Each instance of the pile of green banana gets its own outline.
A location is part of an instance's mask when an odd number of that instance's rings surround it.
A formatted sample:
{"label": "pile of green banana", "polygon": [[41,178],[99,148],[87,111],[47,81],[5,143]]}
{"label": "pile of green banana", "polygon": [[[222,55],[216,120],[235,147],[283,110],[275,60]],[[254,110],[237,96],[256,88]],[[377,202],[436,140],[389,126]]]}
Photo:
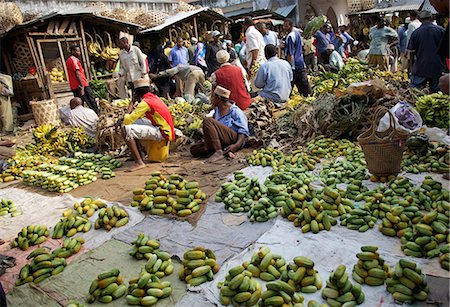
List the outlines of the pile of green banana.
{"label": "pile of green banana", "polygon": [[97,300],[102,303],[109,303],[124,296],[127,290],[126,284],[123,284],[123,278],[118,269],[112,269],[109,271],[103,272],[97,276],[97,279],[92,282],[89,289],[89,295],[86,301],[90,304],[93,303]]}
{"label": "pile of green banana", "polygon": [[426,153],[420,154],[415,153],[410,150],[406,150],[403,157],[402,162],[402,167],[404,171],[417,174],[421,172],[428,172],[445,173],[449,172],[450,154],[448,150],[448,146],[441,145],[436,143],[429,143],[428,149]]}
{"label": "pile of green banana", "polygon": [[155,275],[142,271],[139,277],[134,279],[130,280],[127,292],[126,300],[129,305],[135,305],[150,306],[156,304],[160,300],[169,297],[172,293],[171,281],[162,281]]}
{"label": "pile of green banana", "polygon": [[11,248],[19,247],[22,250],[27,251],[30,246],[37,245],[41,244],[46,241],[48,236],[49,236],[50,232],[46,226],[34,225],[29,225],[29,226],[22,228],[21,232],[19,232],[17,238],[11,242]]}
{"label": "pile of green banana", "polygon": [[234,180],[223,184],[220,191],[216,193],[215,200],[217,202],[224,202],[225,208],[231,213],[247,212],[254,206],[254,202],[267,195],[267,189],[264,184],[260,184],[257,178],[247,178],[241,171],[236,171],[234,174]]}
{"label": "pile of green banana", "polygon": [[47,278],[58,274],[62,272],[67,264],[65,259],[61,257],[57,257],[46,248],[38,248],[32,252],[27,256],[27,260],[33,258],[30,264],[24,265],[20,271],[19,275],[19,279],[17,279],[15,285],[18,286],[22,285],[26,283],[33,282],[37,284]]}
{"label": "pile of green banana", "polygon": [[318,272],[314,268],[314,262],[308,258],[303,256],[299,256],[294,258],[292,263],[289,263],[288,267],[287,274],[282,274],[281,279],[286,282],[296,290],[305,293],[314,293],[322,288],[322,280]]}
{"label": "pile of green banana", "polygon": [[325,138],[324,136],[320,136],[306,143],[306,148],[309,154],[315,157],[324,158],[336,158],[341,156],[350,157],[357,155],[361,157],[360,153],[362,152],[361,146],[357,145],[351,141],[344,139],[337,140],[330,138]]}
{"label": "pile of green banana", "polygon": [[87,198],[86,198],[80,203],[75,203],[73,207],[79,214],[84,214],[88,217],[90,217],[99,209],[108,207],[106,203],[99,199]]}
{"label": "pile of green banana", "polygon": [[173,274],[174,266],[171,259],[171,255],[167,252],[157,250],[151,253],[144,253],[147,260],[145,267],[145,271],[156,276],[159,278]]}
{"label": "pile of green banana", "polygon": [[349,214],[342,215],[340,218],[340,225],[345,226],[349,229],[353,230],[357,230],[360,232],[364,232],[374,227],[375,223],[377,222],[377,218],[373,217],[370,211],[363,208],[356,208],[351,210]]}
{"label": "pile of green banana", "polygon": [[360,284],[366,284],[370,286],[378,286],[383,285],[386,279],[392,275],[392,270],[379,255],[377,246],[362,246],[360,253],[356,254],[358,261],[356,265],[354,265],[352,274],[353,280]]}
{"label": "pile of green banana", "polygon": [[63,157],[59,158],[59,164],[63,165],[67,165],[72,168],[86,170],[92,170],[98,173],[102,173],[102,179],[109,179],[115,176],[114,169],[118,168],[123,164],[119,161],[110,156],[106,155],[90,153],[75,152],[74,158],[69,158]]}
{"label": "pile of green banana", "polygon": [[273,171],[278,171],[280,166],[284,165],[286,158],[284,154],[280,151],[276,149],[270,147],[268,148],[263,148],[258,150],[254,150],[251,156],[248,157],[247,160],[250,165],[259,166],[264,166],[262,167],[270,166],[275,170]]}
{"label": "pile of green banana", "polygon": [[139,233],[137,239],[132,242],[133,247],[129,254],[139,260],[144,259],[144,258],[148,259],[150,258],[150,254],[155,252],[155,251],[159,249],[160,245],[159,241],[157,240],[151,239],[143,234],[145,233]]}
{"label": "pile of green banana", "polygon": [[258,251],[252,255],[251,259],[249,263],[244,263],[243,266],[247,271],[251,272],[253,277],[257,277],[265,281],[271,281],[278,280],[283,274],[287,274],[287,264],[285,260],[280,255],[272,253],[268,247],[260,247]]}
{"label": "pile of green banana", "polygon": [[216,257],[213,251],[209,249],[205,249],[204,247],[197,247],[193,249],[186,251],[183,256],[183,268],[180,270],[179,275],[180,280],[184,281],[190,285],[195,287],[208,281],[213,281],[213,275],[219,271],[220,267],[216,261]]}
{"label": "pile of green banana", "polygon": [[311,156],[304,152],[303,147],[298,147],[298,149],[293,151],[291,155],[287,156],[280,151],[276,149],[268,147],[264,149],[254,150],[251,156],[248,157],[247,160],[250,165],[259,166],[271,166],[275,172],[280,171],[286,171],[292,168],[298,169],[301,172],[314,171],[316,164],[320,162],[320,158],[315,156]]}
{"label": "pile of green banana", "polygon": [[103,228],[107,231],[110,231],[114,227],[121,227],[128,223],[129,219],[128,214],[125,210],[116,205],[111,206],[113,207],[101,208],[99,211],[98,217],[94,224],[95,229]]}
{"label": "pile of green banana", "polygon": [[413,225],[413,229],[405,233],[401,239],[402,245],[402,249],[405,255],[419,258],[422,257],[432,258],[440,256],[440,249],[438,245],[446,241],[448,237],[448,227],[449,221],[448,217],[434,210],[429,213],[425,214],[418,224]]}
{"label": "pile of green banana", "polygon": [[303,306],[304,297],[298,292],[295,292],[295,288],[293,286],[286,282],[280,280],[278,281],[273,281],[266,283],[267,290],[262,293],[261,298],[261,306]]}
{"label": "pile of green banana", "polygon": [[[428,203],[431,203],[431,207],[436,209],[440,203],[445,211],[448,211],[449,205],[448,203],[450,199],[450,195],[449,190],[442,187],[442,183],[433,180],[430,176],[426,176],[421,186],[422,191],[428,199]],[[428,205],[425,209],[429,211]],[[448,212],[446,215],[448,216]]]}
{"label": "pile of green banana", "polygon": [[59,258],[67,258],[79,252],[81,248],[82,244],[84,244],[85,241],[83,237],[78,237],[76,238],[66,238],[63,242],[63,247],[55,249],[52,253],[53,256]]}
{"label": "pile of green banana", "polygon": [[206,200],[206,194],[200,190],[198,182],[189,182],[179,175],[173,174],[168,178],[162,176],[160,172],[154,172],[146,183],[145,189],[140,189],[133,191],[133,200],[130,206],[139,207],[141,211],[145,211],[149,210],[151,214],[157,215],[170,214],[180,217],[185,217],[199,211],[204,200]]}
{"label": "pile of green banana", "polygon": [[238,306],[243,305],[248,306],[252,306],[256,305],[261,297],[262,291],[262,286],[253,276],[251,272],[245,270],[243,266],[240,265],[229,270],[229,271],[224,281],[217,284],[220,289],[220,303],[225,306],[232,304],[234,306]]}
{"label": "pile of green banana", "polygon": [[[442,254],[439,259],[439,262],[442,268],[448,271],[450,271],[449,264],[450,259],[450,255],[448,247],[449,246],[448,244],[446,245],[442,248],[441,249]],[[444,247],[446,248],[445,253],[443,250]]]}
{"label": "pile of green banana", "polygon": [[382,223],[379,225],[379,229],[384,235],[394,237],[396,236],[401,238],[408,232],[412,231],[412,227],[413,223],[417,223],[421,217],[423,215],[416,206],[412,205],[405,207],[398,205],[391,207],[388,205],[381,203],[379,207],[384,216],[382,219]]}
{"label": "pile of green banana", "polygon": [[332,161],[325,163],[320,173],[320,177],[323,183],[329,186],[334,186],[337,184],[342,183],[349,184],[355,181],[360,181],[368,179],[367,171],[364,158],[361,158],[362,161],[358,162],[350,162],[346,160],[342,160]]}
{"label": "pile of green banana", "polygon": [[407,302],[412,303],[417,300],[420,301],[424,301],[427,299],[429,291],[429,287],[426,282],[421,270],[414,262],[404,259],[400,259],[398,263],[395,266],[393,277],[386,280],[387,291],[392,293],[394,299],[402,303]]}
{"label": "pile of green banana", "polygon": [[82,215],[75,211],[73,213],[66,217],[61,218],[59,222],[55,226],[53,230],[52,237],[54,239],[60,239],[64,236],[71,237],[80,232],[87,232],[91,229],[92,225],[88,218]]}
{"label": "pile of green banana", "polygon": [[348,306],[353,306],[362,304],[364,302],[365,298],[361,285],[356,283],[353,286],[346,271],[346,267],[343,265],[339,265],[330,275],[325,287],[322,291],[322,298],[326,300],[329,305],[333,307]]}
{"label": "pile of green banana", "polygon": [[447,129],[449,128],[449,123],[450,119],[449,117],[448,110],[450,103],[450,99],[449,95],[444,94],[441,92],[425,95],[418,98],[416,104],[416,109],[420,114],[422,118],[427,126],[436,127]]}
{"label": "pile of green banana", "polygon": [[270,219],[276,218],[278,214],[278,210],[270,199],[264,197],[260,199],[250,208],[250,209],[248,213],[249,220],[252,222],[265,222],[269,220]]}
{"label": "pile of green banana", "polygon": [[11,216],[11,217],[15,217],[22,214],[22,213],[17,207],[11,200],[1,199],[0,204],[0,216],[4,216],[8,214],[12,215]]}

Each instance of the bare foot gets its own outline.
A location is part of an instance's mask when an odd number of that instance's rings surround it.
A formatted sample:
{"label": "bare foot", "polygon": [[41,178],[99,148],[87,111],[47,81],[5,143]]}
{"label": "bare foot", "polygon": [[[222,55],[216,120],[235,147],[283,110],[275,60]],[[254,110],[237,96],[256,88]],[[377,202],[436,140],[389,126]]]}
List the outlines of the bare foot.
{"label": "bare foot", "polygon": [[133,166],[126,170],[126,172],[133,172],[147,167],[146,164],[134,164]]}
{"label": "bare foot", "polygon": [[216,151],[212,156],[210,156],[207,160],[206,158],[205,162],[210,163],[218,161],[224,158],[223,153],[223,151],[221,150]]}
{"label": "bare foot", "polygon": [[232,152],[228,152],[227,155],[228,157],[232,159],[236,159],[237,157],[237,155],[236,154]]}

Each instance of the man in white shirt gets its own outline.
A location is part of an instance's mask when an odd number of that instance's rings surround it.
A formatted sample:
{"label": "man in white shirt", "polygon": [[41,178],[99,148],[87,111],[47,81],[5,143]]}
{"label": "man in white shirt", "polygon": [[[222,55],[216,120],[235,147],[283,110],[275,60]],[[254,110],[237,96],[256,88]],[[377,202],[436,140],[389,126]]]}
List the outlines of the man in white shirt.
{"label": "man in white shirt", "polygon": [[407,39],[406,40],[406,45],[408,48],[409,41],[413,32],[418,28],[420,27],[422,23],[421,22],[418,18],[418,13],[415,11],[414,11],[410,13],[410,23],[408,24],[408,28],[406,32]]}
{"label": "man in white shirt", "polygon": [[95,138],[97,133],[97,125],[98,117],[96,113],[92,109],[86,108],[82,106],[82,101],[78,96],[70,100],[70,110],[69,107],[63,107],[60,111],[62,121],[72,127],[83,127],[87,135]]}
{"label": "man in white shirt", "polygon": [[251,81],[251,86],[254,91],[257,91],[257,87],[254,84],[254,80],[256,76],[256,73],[260,64],[266,62],[264,51],[265,44],[264,39],[261,33],[255,28],[253,20],[251,17],[245,17],[244,20],[243,25],[245,32],[246,47],[246,51],[245,66]]}
{"label": "man in white shirt", "polygon": [[136,46],[130,45],[126,37],[119,38],[119,48],[121,49],[120,56],[120,64],[119,77],[125,77],[127,81],[131,83],[139,79],[144,78],[148,78],[147,73],[147,69],[144,55],[140,49]]}
{"label": "man in white shirt", "polygon": [[278,49],[279,45],[278,37],[277,33],[268,29],[266,24],[262,22],[258,22],[255,26],[258,31],[263,35],[263,38],[266,45],[270,44],[275,45]]}
{"label": "man in white shirt", "polygon": [[328,64],[325,64],[324,67],[325,69],[330,71],[335,72],[339,71],[344,65],[344,62],[341,55],[336,51],[334,45],[330,43],[327,47],[326,51],[329,56]]}

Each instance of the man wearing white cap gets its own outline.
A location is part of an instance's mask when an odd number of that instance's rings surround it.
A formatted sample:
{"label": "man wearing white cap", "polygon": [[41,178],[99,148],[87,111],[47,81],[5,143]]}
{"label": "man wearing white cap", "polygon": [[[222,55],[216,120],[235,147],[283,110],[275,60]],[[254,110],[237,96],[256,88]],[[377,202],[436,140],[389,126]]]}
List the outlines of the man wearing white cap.
{"label": "man wearing white cap", "polygon": [[328,63],[324,65],[325,69],[333,72],[337,72],[344,66],[344,62],[340,54],[336,51],[334,45],[330,43],[327,47],[326,52],[328,55]]}
{"label": "man wearing white cap", "polygon": [[195,157],[209,157],[207,162],[214,162],[220,160],[226,155],[233,157],[235,152],[244,146],[248,136],[250,135],[248,126],[248,122],[246,117],[242,110],[238,108],[230,98],[230,91],[220,86],[216,86],[212,100],[214,108],[214,113],[213,118],[208,117],[203,120],[203,127],[204,141],[193,145],[190,149],[191,154]]}
{"label": "man wearing white cap", "polygon": [[216,55],[219,50],[223,50],[220,40],[221,33],[218,31],[212,31],[213,41],[209,43],[206,50],[206,54],[205,58],[208,69],[208,77],[220,67],[220,64],[217,62]]}
{"label": "man wearing white cap", "polygon": [[245,80],[240,67],[233,65],[229,64],[230,57],[229,53],[225,50],[221,50],[216,54],[217,62],[221,65],[219,69],[212,74],[210,79],[214,86],[215,85],[223,87],[230,91],[230,99],[235,102],[238,107],[242,110],[246,110],[250,104],[251,99],[249,94],[246,89],[245,84]]}

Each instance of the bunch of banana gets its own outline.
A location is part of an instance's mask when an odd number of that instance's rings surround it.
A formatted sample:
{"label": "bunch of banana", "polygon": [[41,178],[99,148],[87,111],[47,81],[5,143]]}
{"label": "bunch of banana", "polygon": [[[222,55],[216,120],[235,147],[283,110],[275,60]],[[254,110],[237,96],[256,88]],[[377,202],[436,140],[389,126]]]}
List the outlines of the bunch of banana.
{"label": "bunch of banana", "polygon": [[[250,209],[247,214],[251,222],[265,222],[269,220],[270,219],[276,218],[278,214],[278,209],[270,199],[266,197],[263,197],[258,200]],[[269,187],[269,189],[271,188],[273,187]]]}
{"label": "bunch of banana", "polygon": [[59,258],[67,258],[79,252],[81,248],[82,244],[84,244],[85,241],[83,237],[78,237],[76,238],[66,238],[63,242],[63,247],[55,249],[52,253],[53,256]]}
{"label": "bunch of banana", "polygon": [[41,244],[46,241],[48,236],[49,236],[50,232],[46,226],[34,225],[30,225],[21,229],[21,233],[20,231],[16,239],[10,243],[12,248],[18,247],[22,250],[26,251],[30,246],[37,245]]}
{"label": "bunch of banana", "polygon": [[3,216],[9,214],[12,216],[10,217],[15,217],[22,214],[22,213],[11,200],[1,199],[0,204],[0,216]]}
{"label": "bunch of banana", "polygon": [[441,251],[442,255],[439,258],[439,262],[442,268],[448,271],[450,270],[449,265],[450,257],[449,246],[450,248],[450,243],[447,243],[447,244],[441,247]]}
{"label": "bunch of banana", "polygon": [[261,62],[254,62],[254,63],[250,68],[250,76],[256,76],[257,73],[261,64]]}
{"label": "bunch of banana", "polygon": [[116,61],[119,59],[120,49],[121,48],[115,48],[112,46],[112,42],[111,35],[107,32],[104,33],[107,35],[109,43],[108,45],[104,47],[100,54],[100,57],[105,60],[108,61],[108,60],[112,61]]}
{"label": "bunch of banana", "polygon": [[155,275],[150,274],[142,270],[139,277],[134,279],[130,280],[127,292],[126,300],[129,305],[133,305],[150,306],[156,304],[160,300],[169,297],[172,293],[171,281],[162,281]]}
{"label": "bunch of banana", "polygon": [[209,281],[213,281],[213,275],[219,271],[220,267],[216,262],[216,257],[213,251],[209,249],[205,249],[204,247],[195,247],[194,249],[186,251],[183,256],[183,267],[179,273],[179,279],[185,282],[194,287]]}
{"label": "bunch of banana", "polygon": [[86,301],[91,304],[97,300],[102,303],[109,303],[124,296],[127,290],[126,284],[123,284],[123,278],[118,269],[112,269],[112,270],[104,272],[98,275],[96,280],[91,283],[89,290],[89,296]]}
{"label": "bunch of banana", "polygon": [[113,101],[113,105],[120,107],[128,107],[130,105],[131,101],[130,97],[125,99],[118,99]]}
{"label": "bunch of banana", "polygon": [[322,281],[320,276],[318,272],[314,268],[314,262],[308,258],[301,256],[293,258],[293,262],[288,264],[288,270],[281,275],[281,280],[285,281],[290,285],[294,287],[296,291],[299,291],[305,293],[314,293],[322,288]]}
{"label": "bunch of banana", "polygon": [[[173,273],[174,267],[171,259],[171,255],[167,252],[156,250],[157,251],[144,253],[147,260],[145,267],[145,271],[160,278],[167,276]],[[152,248],[149,246],[143,251],[147,251]]]}
{"label": "bunch of banana", "polygon": [[448,227],[449,223],[449,218],[443,214],[439,213],[436,209],[424,215],[420,222],[414,225],[412,230],[405,232],[404,236],[401,239],[402,245],[402,249],[405,255],[419,258],[422,257],[432,258],[440,256],[440,249],[438,245],[446,241],[449,233]]}
{"label": "bunch of banana", "polygon": [[[100,199],[89,198],[85,198],[81,203],[78,203],[78,202],[74,204],[73,209],[77,211],[80,214],[86,214],[87,217],[90,217],[99,209],[107,207],[107,204]],[[71,214],[67,214],[64,216],[68,216]]]}
{"label": "bunch of banana", "polygon": [[421,270],[414,262],[404,259],[400,259],[398,263],[395,266],[393,277],[386,280],[387,291],[393,294],[395,300],[403,303],[406,302],[412,303],[417,300],[420,301],[424,301],[427,299],[429,291],[429,287],[426,282]]}
{"label": "bunch of banana", "polygon": [[6,171],[4,173],[0,174],[0,183],[5,182],[5,183],[15,181],[13,180],[19,179],[14,176],[15,174],[19,175],[20,174],[22,170],[21,169],[17,170],[15,167],[11,167],[13,168],[10,168]]}
{"label": "bunch of banana", "polygon": [[107,231],[109,231],[114,227],[121,227],[128,223],[129,219],[128,214],[125,210],[116,205],[115,206],[100,209],[97,220],[95,222],[95,229],[103,228]]}
{"label": "bunch of banana", "polygon": [[[309,104],[313,103],[316,99],[316,98],[312,96],[307,97],[301,96],[303,95],[298,94],[298,91],[294,90],[289,99],[287,103],[290,107],[295,109],[297,107],[301,104],[306,103],[304,104]],[[297,91],[297,93],[295,92],[296,91]]]}
{"label": "bunch of banana", "polygon": [[449,172],[450,154],[448,150],[448,146],[441,145],[437,143],[430,143],[426,152],[422,154],[415,153],[408,149],[404,153],[402,163],[402,167],[404,171],[417,174],[421,172],[430,172],[445,173]]}
{"label": "bunch of banana", "polygon": [[145,189],[140,189],[133,191],[133,202],[130,204],[135,207],[138,205],[141,211],[150,210],[151,214],[159,215],[168,214],[172,214],[180,217],[184,217],[190,215],[199,211],[203,202],[206,198],[206,194],[200,190],[198,182],[189,182],[179,175],[175,174],[170,175],[169,178],[162,176],[160,172],[154,172],[146,183]]}
{"label": "bunch of banana", "polygon": [[95,140],[87,135],[83,127],[75,127],[70,129],[68,133],[68,137],[67,141],[69,142],[68,146],[70,146],[73,151],[72,152],[79,150],[82,148],[86,147],[90,147],[94,145],[95,145]]}
{"label": "bunch of banana", "polygon": [[336,158],[342,156],[349,158],[355,157],[355,153],[360,155],[357,157],[362,157],[362,150],[360,146],[348,140],[344,139],[337,140],[329,138],[325,138],[324,136],[320,136],[306,143],[306,148],[310,155],[315,156],[321,158]]}
{"label": "bunch of banana", "polygon": [[353,230],[357,230],[360,232],[364,232],[370,229],[368,228],[373,228],[378,218],[373,217],[370,211],[362,208],[356,208],[351,210],[349,214],[343,215],[340,218],[340,225],[345,226],[349,229]]}
{"label": "bunch of banana", "polygon": [[[81,215],[76,211],[72,213],[72,209],[68,209],[63,213],[64,217],[56,224],[53,230],[52,237],[54,239],[60,239],[64,236],[71,237],[80,232],[87,232],[91,229],[92,225],[88,218]],[[70,211],[69,215],[65,212],[69,212]]]}
{"label": "bunch of banana", "polygon": [[234,306],[238,306],[242,305],[249,306],[253,306],[257,304],[261,297],[262,291],[262,286],[254,277],[250,271],[246,271],[242,265],[233,268],[228,271],[228,274],[223,282],[219,282],[218,286],[220,289],[220,303],[225,306],[232,304]]}
{"label": "bunch of banana", "polygon": [[49,143],[56,141],[58,138],[59,133],[58,128],[52,125],[49,125],[46,124],[39,126],[33,130],[33,137],[36,144]]}
{"label": "bunch of banana", "polygon": [[331,274],[326,284],[326,287],[322,291],[322,296],[327,302],[331,306],[353,306],[362,304],[365,300],[365,296],[363,292],[360,284],[352,284],[346,271],[346,267],[343,265],[339,265]]}
{"label": "bunch of banana", "polygon": [[15,285],[18,286],[31,282],[38,284],[47,278],[58,274],[62,272],[67,264],[65,259],[58,257],[53,254],[51,254],[47,248],[38,248],[32,252],[27,256],[27,260],[33,258],[30,264],[25,264],[20,271],[19,277],[16,281]]}
{"label": "bunch of banana", "polygon": [[271,281],[266,284],[267,290],[262,293],[260,306],[303,306],[304,297],[300,293],[295,291],[294,287],[290,284],[283,281]]}
{"label": "bunch of banana", "polygon": [[85,33],[89,40],[87,43],[87,47],[89,55],[95,57],[95,58],[99,58],[102,51],[101,45],[100,45],[98,41],[94,41],[93,37],[90,35],[91,34]]}
{"label": "bunch of banana", "polygon": [[393,237],[396,236],[402,238],[407,232],[411,232],[413,223],[417,223],[422,215],[418,208],[414,205],[405,207],[397,205],[390,207],[388,205],[381,203],[380,206],[380,210],[386,215],[382,218],[382,222],[379,226],[379,229],[384,235]]}
{"label": "bunch of banana", "polygon": [[133,247],[129,254],[139,260],[144,259],[144,258],[148,259],[150,258],[150,254],[153,253],[159,249],[160,245],[160,244],[157,240],[151,239],[146,236],[142,233],[140,233],[137,238],[137,239],[132,242]]}
{"label": "bunch of banana", "polygon": [[356,254],[358,261],[356,265],[354,265],[352,275],[353,279],[360,284],[366,284],[370,286],[376,286],[383,285],[386,279],[392,275],[392,270],[379,255],[377,246],[362,246],[360,253]]}
{"label": "bunch of banana", "polygon": [[425,95],[419,98],[416,103],[416,108],[419,113],[426,124],[433,127],[437,127],[447,129],[449,128],[450,117],[449,116],[448,110],[450,106],[450,96],[442,93],[443,92],[439,92],[428,95]]}
{"label": "bunch of banana", "polygon": [[270,147],[268,148],[263,148],[258,150],[254,150],[251,156],[248,157],[247,160],[250,165],[259,166],[259,165],[264,167],[267,166],[272,166],[276,172],[280,166],[283,165],[286,159],[284,154],[279,150]]}
{"label": "bunch of banana", "polygon": [[260,247],[258,251],[252,255],[250,262],[246,262],[242,265],[247,271],[251,272],[253,277],[256,277],[268,282],[269,281],[273,281],[279,279],[283,275],[285,276],[287,273],[287,264],[284,258],[280,255],[272,253],[268,247]]}

